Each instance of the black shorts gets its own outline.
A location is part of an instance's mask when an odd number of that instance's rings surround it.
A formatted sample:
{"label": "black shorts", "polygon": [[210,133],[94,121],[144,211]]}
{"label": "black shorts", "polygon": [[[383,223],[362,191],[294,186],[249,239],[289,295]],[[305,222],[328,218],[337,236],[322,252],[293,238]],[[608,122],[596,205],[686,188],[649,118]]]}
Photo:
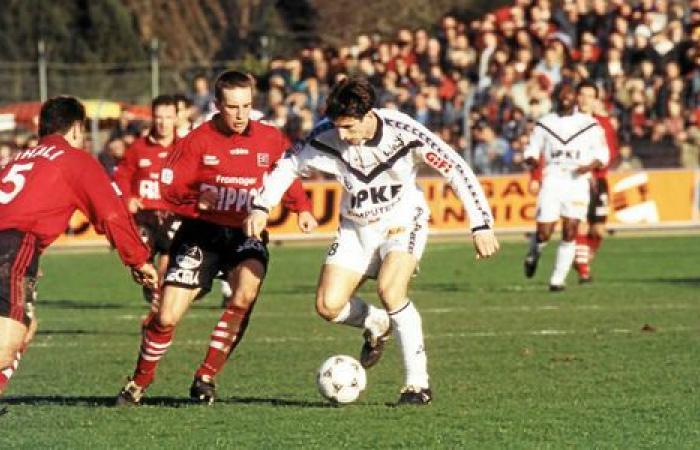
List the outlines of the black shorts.
{"label": "black shorts", "polygon": [[201,288],[200,297],[211,290],[213,279],[220,275],[227,278],[230,271],[246,259],[254,259],[261,262],[266,270],[269,258],[267,247],[267,237],[265,233],[263,241],[247,237],[240,228],[233,228],[193,219],[184,219],[174,238],[169,254],[170,258],[165,277],[164,284],[194,289]]}
{"label": "black shorts", "polygon": [[35,283],[38,270],[39,253],[38,248],[38,241],[34,235],[13,229],[0,231],[0,316],[15,320],[29,326],[32,316],[32,309],[31,304],[34,292],[33,287]]}
{"label": "black shorts", "polygon": [[156,210],[140,210],[134,216],[136,225],[143,241],[151,250],[151,260],[157,254],[167,254],[169,250],[176,231],[179,227],[181,222],[180,218],[176,215],[166,211]]}
{"label": "black shorts", "polygon": [[590,192],[590,199],[587,216],[588,223],[606,223],[609,212],[609,190],[608,183],[606,178],[598,178],[593,181],[594,183]]}

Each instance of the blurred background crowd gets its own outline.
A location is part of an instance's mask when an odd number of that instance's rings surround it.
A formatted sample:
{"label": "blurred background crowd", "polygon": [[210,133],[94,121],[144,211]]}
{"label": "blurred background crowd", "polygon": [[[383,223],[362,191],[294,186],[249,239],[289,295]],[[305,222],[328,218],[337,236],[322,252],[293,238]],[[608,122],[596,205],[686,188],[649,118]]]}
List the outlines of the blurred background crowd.
{"label": "blurred background crowd", "polygon": [[[270,57],[266,70],[256,75],[258,86],[256,107],[265,119],[284,130],[292,140],[302,138],[323,115],[324,100],[337,78],[353,74],[367,77],[379,92],[379,107],[398,109],[410,115],[450,143],[481,174],[511,173],[524,171],[522,153],[536,119],[557,107],[552,102],[561,86],[591,79],[599,88],[599,113],[610,116],[620,141],[620,158],[613,163],[614,168],[626,170],[669,167],[698,168],[700,156],[700,1],[644,0],[632,3],[621,0],[517,0],[512,5],[499,8],[475,20],[463,21],[448,14],[431,28],[399,29],[393,37],[362,33],[342,47],[309,46],[291,57]],[[202,73],[192,78],[191,91],[178,95],[182,106],[178,125],[181,135],[201,122],[215,110],[211,84],[217,73]],[[98,158],[111,171],[131,142],[148,128],[148,122],[125,111],[107,133]],[[19,135],[14,140],[0,143],[0,167],[15,150],[35,143],[35,136]]]}

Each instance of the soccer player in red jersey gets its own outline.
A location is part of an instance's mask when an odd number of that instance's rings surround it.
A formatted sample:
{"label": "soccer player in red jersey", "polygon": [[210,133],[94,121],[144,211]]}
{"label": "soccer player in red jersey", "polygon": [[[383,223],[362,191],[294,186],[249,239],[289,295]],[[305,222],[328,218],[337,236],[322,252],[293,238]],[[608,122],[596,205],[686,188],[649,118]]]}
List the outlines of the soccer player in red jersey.
{"label": "soccer player in red jersey", "polygon": [[590,270],[590,263],[601,244],[605,230],[605,225],[609,211],[609,188],[607,180],[607,172],[609,167],[614,161],[619,153],[617,134],[608,116],[600,114],[602,108],[598,96],[599,91],[596,85],[585,81],[579,87],[577,99],[578,109],[582,112],[591,114],[603,129],[609,153],[609,161],[607,165],[593,171],[593,177],[591,181],[590,201],[586,221],[581,222],[576,239],[576,252],[574,266],[579,276],[579,282],[584,283],[592,281]]}
{"label": "soccer player in red jersey", "polygon": [[[142,238],[151,250],[151,262],[155,261],[155,256],[159,255],[157,266],[160,279],[164,275],[168,260],[167,256],[174,234],[181,222],[169,208],[168,203],[161,198],[159,180],[161,171],[174,146],[176,134],[175,125],[177,117],[177,106],[175,97],[162,95],[152,100],[152,125],[148,135],[138,139],[128,148],[113,177],[121,191],[129,212],[133,215]],[[152,299],[153,291],[144,288],[144,296],[149,303]]]}
{"label": "soccer player in red jersey", "polygon": [[40,141],[38,146],[19,152],[8,166],[0,172],[0,286],[0,394],[4,390],[32,336],[32,311],[26,300],[32,296],[37,273],[39,256],[67,227],[72,214],[78,209],[85,214],[98,232],[103,233],[116,248],[123,263],[131,268],[135,279],[151,289],[156,289],[158,284],[157,273],[148,260],[148,249],[142,242],[122,201],[117,195],[110,180],[95,158],[78,148],[83,146],[84,134],[85,109],[77,99],[70,97],[57,97],[47,101],[41,108],[39,126]]}
{"label": "soccer player in red jersey", "polygon": [[[161,173],[161,194],[185,217],[173,240],[161,299],[144,322],[142,343],[135,371],[117,397],[117,405],[134,405],[140,403],[144,392],[154,379],[157,364],[171,344],[175,327],[193,302],[211,289],[213,279],[221,272],[232,286],[233,294],[213,332],[206,357],[196,372],[189,394],[196,401],[211,403],[215,397],[214,378],[243,337],[268,265],[267,240],[247,237],[242,230],[242,224],[266,174],[289,146],[289,142],[278,129],[250,119],[253,94],[253,79],[245,73],[228,71],[220,75],[215,84],[216,107],[220,112],[179,141]],[[301,184],[298,180],[287,192],[285,204],[298,213],[298,223],[302,231],[310,232],[317,224],[310,212],[310,204]]]}

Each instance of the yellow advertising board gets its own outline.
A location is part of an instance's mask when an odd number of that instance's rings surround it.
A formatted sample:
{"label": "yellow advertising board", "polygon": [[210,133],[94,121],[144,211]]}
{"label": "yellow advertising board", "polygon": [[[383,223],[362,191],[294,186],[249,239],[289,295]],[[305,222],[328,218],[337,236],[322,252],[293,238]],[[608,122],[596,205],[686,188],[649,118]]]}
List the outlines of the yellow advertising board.
{"label": "yellow advertising board", "polygon": [[[700,187],[700,172],[688,170],[639,171],[635,172],[613,172],[609,176],[611,210],[608,223],[613,227],[633,227],[637,228],[700,224],[700,206],[698,198]],[[533,228],[537,198],[528,192],[529,177],[526,173],[479,178],[495,216],[496,230],[529,230]],[[431,209],[431,231],[439,233],[461,232],[468,229],[468,219],[460,202],[448,184],[441,178],[421,178],[419,182]],[[334,232],[338,225],[338,213],[342,189],[338,182],[307,182],[305,186],[313,206],[313,212],[319,223],[318,233],[329,234]],[[83,215],[77,212],[72,219],[69,232],[57,240],[57,245],[78,245],[105,242],[104,238],[96,234]],[[279,206],[271,214],[269,229],[272,235],[281,238],[300,238],[307,236],[299,233],[296,223],[296,215]]]}

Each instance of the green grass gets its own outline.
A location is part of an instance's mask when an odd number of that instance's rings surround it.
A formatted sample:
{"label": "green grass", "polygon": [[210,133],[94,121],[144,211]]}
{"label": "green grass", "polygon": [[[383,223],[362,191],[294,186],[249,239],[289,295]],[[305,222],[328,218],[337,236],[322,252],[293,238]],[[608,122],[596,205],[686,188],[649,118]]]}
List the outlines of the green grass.
{"label": "green grass", "polygon": [[[147,311],[137,288],[113,255],[48,255],[41,260],[45,276],[40,285],[40,331],[4,398],[9,412],[0,417],[0,448],[390,448],[670,448],[700,448],[700,323],[700,237],[608,238],[594,267],[595,283],[578,287],[571,273],[567,292],[551,294],[546,289],[556,245],[549,245],[534,280],[523,279],[521,262],[525,244],[506,243],[497,259],[476,263],[467,244],[430,244],[410,292],[423,317],[435,403],[425,408],[393,408],[403,375],[398,349],[392,342],[382,363],[368,372],[368,388],[356,405],[330,407],[317,395],[314,371],[327,356],[340,353],[357,354],[361,341],[359,331],[326,323],[315,316],[313,293],[324,251],[321,247],[273,249],[271,270],[244,343],[218,378],[220,400],[211,408],[186,403],[191,376],[204,354],[210,332],[220,313],[217,295],[196,304],[178,328],[173,346],[162,363],[145,407],[119,410],[109,406],[135,361],[139,340],[140,316]],[[375,302],[371,284],[362,290]],[[648,323],[655,331],[641,330]]]}

